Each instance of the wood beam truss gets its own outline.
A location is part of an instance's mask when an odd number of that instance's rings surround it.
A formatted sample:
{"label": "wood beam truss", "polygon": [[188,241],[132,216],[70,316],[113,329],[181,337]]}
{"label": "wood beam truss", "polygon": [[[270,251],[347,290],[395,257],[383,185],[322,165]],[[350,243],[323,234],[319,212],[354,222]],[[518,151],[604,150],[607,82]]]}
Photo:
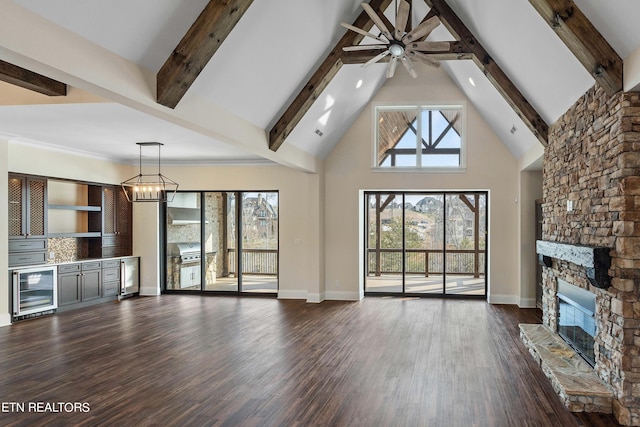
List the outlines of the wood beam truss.
{"label": "wood beam truss", "polygon": [[50,96],[66,96],[67,92],[67,85],[63,83],[42,75],[1,60],[0,61],[0,80],[26,89]]}
{"label": "wood beam truss", "polygon": [[[424,0],[431,9],[425,19],[436,15],[456,39],[448,50],[428,53],[429,57],[435,60],[449,60],[472,59],[483,72],[518,115],[530,129],[543,146],[547,146],[548,136],[548,126],[536,111],[447,4],[444,0]],[[269,133],[269,146],[271,150],[276,151],[310,108],[315,101],[344,64],[362,64],[380,51],[356,51],[344,52],[341,48],[359,43],[364,37],[348,30],[343,37],[334,47],[307,83],[286,110]],[[373,25],[367,14],[363,11],[352,25],[369,31]],[[390,0],[371,0],[370,5],[374,10],[381,12],[390,4]],[[389,61],[388,55],[379,62]]]}
{"label": "wood beam truss", "polygon": [[195,80],[249,7],[254,0],[211,0],[201,13],[161,68],[157,75],[157,102],[170,108],[175,108]]}
{"label": "wood beam truss", "polygon": [[529,2],[552,28],[569,49],[604,90],[611,96],[623,89],[623,61],[600,33],[580,10],[572,0],[529,0]]}
{"label": "wood beam truss", "polygon": [[508,103],[542,144],[545,147],[548,143],[548,126],[536,111],[488,53],[486,50],[448,5],[445,0],[424,0],[427,5],[432,8],[445,26],[454,37],[463,44],[473,60]]}
{"label": "wood beam truss", "polygon": [[[296,126],[337,73],[343,64],[341,57],[343,52],[341,48],[359,43],[365,37],[352,31],[346,31],[344,35],[333,48],[280,118],[269,132],[269,148],[273,151],[277,151],[287,137]],[[368,15],[363,10],[352,25],[368,31],[373,27],[373,23]],[[370,0],[369,5],[376,11],[383,11],[391,4],[392,0]]]}

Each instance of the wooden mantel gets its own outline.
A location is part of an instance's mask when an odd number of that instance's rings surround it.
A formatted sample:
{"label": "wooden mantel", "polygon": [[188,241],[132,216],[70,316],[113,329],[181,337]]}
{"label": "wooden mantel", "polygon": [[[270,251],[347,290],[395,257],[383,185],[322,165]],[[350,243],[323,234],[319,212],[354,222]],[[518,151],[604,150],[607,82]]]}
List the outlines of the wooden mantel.
{"label": "wooden mantel", "polygon": [[551,241],[538,240],[536,243],[536,252],[540,256],[542,265],[551,266],[551,258],[570,262],[585,268],[587,277],[592,285],[596,287],[605,289],[610,286],[611,279],[608,273],[611,263],[611,259],[610,254],[611,248],[601,247],[594,247],[553,242]]}

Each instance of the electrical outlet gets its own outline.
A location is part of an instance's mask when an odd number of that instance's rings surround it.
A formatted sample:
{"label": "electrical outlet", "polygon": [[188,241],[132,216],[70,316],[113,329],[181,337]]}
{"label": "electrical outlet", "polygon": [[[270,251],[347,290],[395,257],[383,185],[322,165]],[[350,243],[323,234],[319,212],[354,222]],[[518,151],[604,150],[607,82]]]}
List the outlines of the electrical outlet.
{"label": "electrical outlet", "polygon": [[53,251],[49,253],[49,257],[51,260],[55,259],[55,251],[54,253]]}
{"label": "electrical outlet", "polygon": [[573,201],[571,200],[567,200],[567,212],[569,212],[573,211]]}

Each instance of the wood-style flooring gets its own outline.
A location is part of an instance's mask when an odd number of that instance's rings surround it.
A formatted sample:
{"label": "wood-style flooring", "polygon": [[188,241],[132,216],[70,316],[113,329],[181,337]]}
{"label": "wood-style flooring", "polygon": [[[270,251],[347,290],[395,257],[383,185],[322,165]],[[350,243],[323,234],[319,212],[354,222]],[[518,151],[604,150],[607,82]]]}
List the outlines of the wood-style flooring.
{"label": "wood-style flooring", "polygon": [[[325,302],[320,304],[260,298],[204,297],[184,294],[130,299],[17,323],[0,329],[0,426],[9,426],[333,426],[616,426],[613,416],[572,414],[563,407],[544,375],[519,340],[517,323],[537,323],[535,311],[490,304],[477,300],[409,299],[368,297],[359,302]],[[83,403],[88,411],[66,412],[64,403]],[[24,412],[10,405],[23,403]]]}

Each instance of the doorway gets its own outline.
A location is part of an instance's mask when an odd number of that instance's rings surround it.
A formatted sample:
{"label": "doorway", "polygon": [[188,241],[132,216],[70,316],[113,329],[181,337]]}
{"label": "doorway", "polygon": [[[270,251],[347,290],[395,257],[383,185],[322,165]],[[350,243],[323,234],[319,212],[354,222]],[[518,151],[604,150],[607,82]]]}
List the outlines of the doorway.
{"label": "doorway", "polygon": [[487,276],[486,272],[488,232],[487,222],[488,202],[488,193],[475,191],[463,192],[365,192],[365,284],[365,295],[386,295],[487,297]]}
{"label": "doorway", "polygon": [[165,215],[165,236],[166,292],[180,292],[277,295],[278,286],[278,192],[271,191],[237,192],[178,192],[172,202],[167,203]]}

